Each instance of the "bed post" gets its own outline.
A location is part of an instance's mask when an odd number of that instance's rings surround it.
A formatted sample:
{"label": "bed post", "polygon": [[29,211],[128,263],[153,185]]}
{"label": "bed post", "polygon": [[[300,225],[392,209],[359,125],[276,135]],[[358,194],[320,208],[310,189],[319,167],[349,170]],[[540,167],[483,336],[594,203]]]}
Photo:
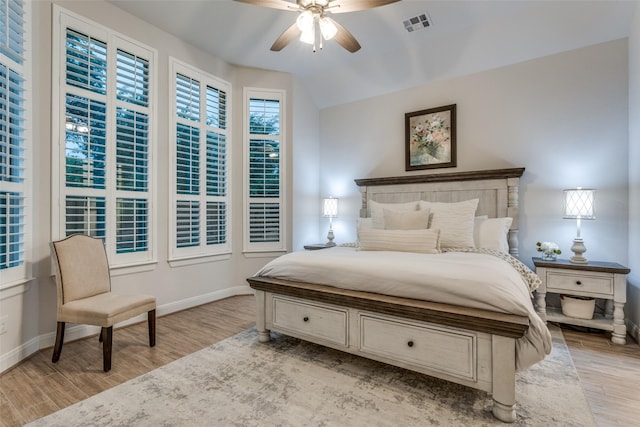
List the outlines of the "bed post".
{"label": "bed post", "polygon": [[514,257],[519,258],[519,241],[518,237],[519,229],[519,193],[518,195],[519,187],[519,178],[507,178],[508,194],[507,216],[514,218],[508,234],[509,253]]}
{"label": "bed post", "polygon": [[494,401],[492,411],[493,415],[501,421],[510,423],[516,421],[515,400],[515,339],[497,335],[492,335],[492,397]]}
{"label": "bed post", "polygon": [[256,328],[259,334],[259,342],[268,342],[271,340],[270,331],[266,327],[266,292],[259,290],[255,290],[256,306]]}
{"label": "bed post", "polygon": [[367,213],[367,187],[368,186],[364,185],[360,187],[361,197],[361,201],[360,218],[364,218],[368,216]]}

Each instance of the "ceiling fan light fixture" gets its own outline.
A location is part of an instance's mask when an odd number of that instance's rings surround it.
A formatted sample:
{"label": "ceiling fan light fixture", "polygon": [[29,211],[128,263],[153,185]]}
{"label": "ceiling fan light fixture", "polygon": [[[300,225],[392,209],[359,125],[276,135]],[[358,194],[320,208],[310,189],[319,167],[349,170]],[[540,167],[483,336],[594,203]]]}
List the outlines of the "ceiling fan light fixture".
{"label": "ceiling fan light fixture", "polygon": [[[313,51],[316,52],[316,42],[320,43],[318,48],[323,49],[323,41],[332,39],[349,52],[356,53],[361,47],[353,35],[343,26],[329,17],[325,17],[325,13],[345,13],[376,8],[401,1],[402,0],[232,0],[236,2],[245,3],[276,9],[300,12],[296,20],[275,40],[270,49],[276,52],[280,51],[298,36],[303,43],[313,45]],[[316,34],[319,30],[320,34]]]}
{"label": "ceiling fan light fixture", "polygon": [[313,25],[308,31],[302,31],[300,38],[300,41],[307,44],[314,45],[315,43],[315,29]]}
{"label": "ceiling fan light fixture", "polygon": [[325,40],[329,40],[333,38],[336,34],[338,30],[334,23],[331,19],[326,17],[319,18],[319,24],[321,32]]}
{"label": "ceiling fan light fixture", "polygon": [[300,13],[296,21],[297,26],[300,31],[305,32],[309,32],[313,29],[314,25],[314,21],[315,19],[314,15],[311,11],[307,10],[301,13]]}
{"label": "ceiling fan light fixture", "polygon": [[328,5],[329,1],[330,0],[301,0],[297,3],[302,7],[305,8],[313,5],[314,6],[326,7]]}

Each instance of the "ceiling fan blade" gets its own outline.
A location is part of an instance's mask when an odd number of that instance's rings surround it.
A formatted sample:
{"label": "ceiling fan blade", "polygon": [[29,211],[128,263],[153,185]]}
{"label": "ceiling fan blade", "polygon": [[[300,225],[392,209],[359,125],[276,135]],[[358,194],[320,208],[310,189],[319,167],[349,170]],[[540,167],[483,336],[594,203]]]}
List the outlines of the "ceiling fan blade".
{"label": "ceiling fan blade", "polygon": [[345,28],[333,19],[326,17],[327,19],[331,20],[336,27],[337,28],[337,32],[333,39],[344,48],[350,52],[353,53],[359,50],[361,47],[360,45],[353,35]]}
{"label": "ceiling fan blade", "polygon": [[293,24],[283,32],[273,44],[271,48],[272,51],[279,51],[283,49],[289,43],[298,36],[301,32],[296,23]]}
{"label": "ceiling fan blade", "polygon": [[336,0],[329,3],[329,5],[324,9],[333,13],[343,13],[369,9],[378,7],[393,3],[400,1],[401,0]]}
{"label": "ceiling fan blade", "polygon": [[237,2],[249,4],[271,8],[285,10],[297,10],[299,9],[297,5],[284,0],[233,0]]}

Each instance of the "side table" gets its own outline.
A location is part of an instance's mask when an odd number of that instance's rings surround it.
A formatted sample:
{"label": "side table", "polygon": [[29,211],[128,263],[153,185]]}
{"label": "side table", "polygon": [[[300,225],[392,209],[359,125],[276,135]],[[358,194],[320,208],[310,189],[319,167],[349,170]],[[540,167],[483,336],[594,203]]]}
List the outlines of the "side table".
{"label": "side table", "polygon": [[317,250],[335,247],[336,246],[335,244],[331,245],[330,245],[323,243],[318,243],[316,244],[304,245],[304,249],[307,250]]}
{"label": "side table", "polygon": [[[626,302],[626,276],[631,270],[617,263],[590,261],[586,264],[577,264],[564,260],[549,261],[538,258],[532,258],[537,272],[543,284],[536,290],[536,310],[542,319],[556,322],[600,329],[612,332],[611,341],[616,344],[626,344],[626,328],[623,309]],[[547,293],[563,294],[606,299],[605,311],[604,315],[596,315],[591,319],[580,319],[564,315],[560,309],[551,308],[546,306],[546,297]]]}

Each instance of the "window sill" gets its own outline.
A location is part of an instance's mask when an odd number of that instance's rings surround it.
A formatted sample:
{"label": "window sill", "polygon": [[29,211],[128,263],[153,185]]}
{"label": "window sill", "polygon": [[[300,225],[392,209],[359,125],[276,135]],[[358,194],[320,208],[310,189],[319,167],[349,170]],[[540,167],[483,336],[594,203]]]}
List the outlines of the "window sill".
{"label": "window sill", "polygon": [[111,266],[110,269],[111,277],[121,276],[131,274],[143,272],[153,271],[159,263],[155,260],[146,262],[124,265]]}
{"label": "window sill", "polygon": [[0,300],[8,299],[17,295],[25,293],[30,289],[31,283],[35,278],[26,278],[1,285],[0,286]]}
{"label": "window sill", "polygon": [[193,265],[204,263],[225,261],[231,259],[231,255],[230,251],[229,253],[224,253],[213,255],[201,255],[189,257],[179,258],[175,258],[168,261],[171,268]]}
{"label": "window sill", "polygon": [[278,257],[287,253],[287,251],[285,250],[279,250],[275,251],[266,251],[262,252],[256,251],[244,251],[243,253],[246,258],[269,258]]}

